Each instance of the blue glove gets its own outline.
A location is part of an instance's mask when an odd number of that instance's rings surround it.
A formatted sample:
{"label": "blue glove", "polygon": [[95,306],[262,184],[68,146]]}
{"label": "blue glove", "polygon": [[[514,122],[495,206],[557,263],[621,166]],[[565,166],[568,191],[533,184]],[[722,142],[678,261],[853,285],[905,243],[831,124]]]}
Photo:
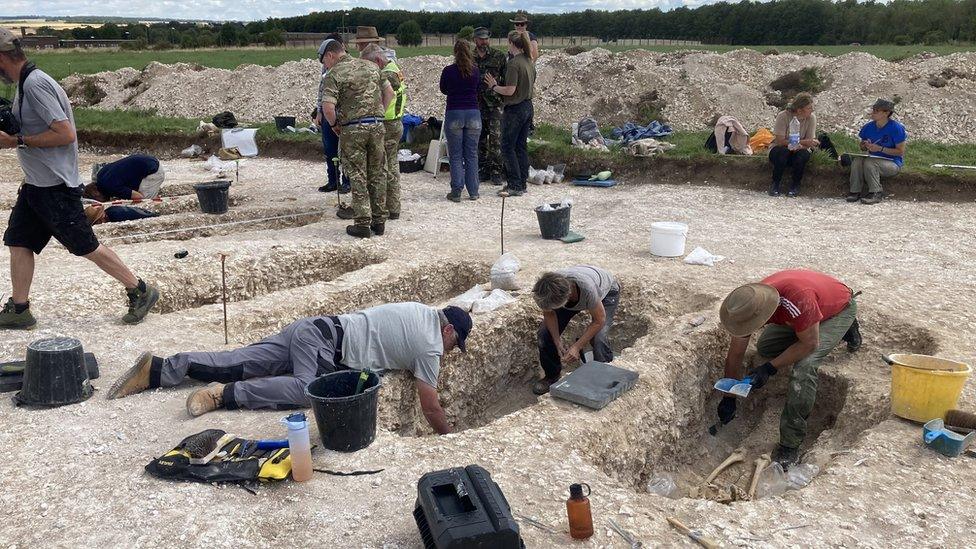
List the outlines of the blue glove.
{"label": "blue glove", "polygon": [[751,385],[752,385],[754,389],[761,389],[767,382],[769,378],[777,373],[777,369],[769,361],[750,371],[749,375],[752,379]]}

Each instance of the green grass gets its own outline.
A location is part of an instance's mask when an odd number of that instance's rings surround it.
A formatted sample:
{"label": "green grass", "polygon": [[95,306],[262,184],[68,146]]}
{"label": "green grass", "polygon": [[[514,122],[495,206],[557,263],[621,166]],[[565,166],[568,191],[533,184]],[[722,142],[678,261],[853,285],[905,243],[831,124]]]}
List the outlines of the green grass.
{"label": "green grass", "polygon": [[[315,58],[316,50],[312,48],[252,48],[150,51],[81,51],[73,50],[32,53],[32,59],[44,70],[59,80],[73,73],[87,74],[127,67],[132,67],[140,70],[153,61],[170,64],[180,62],[193,63],[215,68],[233,69],[242,64],[252,64],[274,66],[290,61]],[[615,52],[637,49],[664,52],[691,49],[725,52],[736,49],[747,48],[763,51],[774,49],[780,52],[799,51],[813,51],[831,55],[840,55],[853,51],[867,52],[885,59],[901,59],[927,50],[942,55],[963,51],[973,51],[976,46],[900,46],[888,45],[866,46],[716,46],[709,45],[693,47],[681,46],[626,46],[602,45]],[[401,47],[396,49],[398,57],[412,57],[422,55],[450,55],[451,46],[430,47]]]}
{"label": "green grass", "polygon": [[[109,133],[127,133],[149,135],[185,135],[189,137],[196,134],[199,120],[156,116],[152,111],[102,110],[86,108],[76,108],[74,112],[76,125],[79,130],[99,131]],[[321,141],[320,134],[296,133],[279,133],[273,123],[250,124],[246,126],[258,128],[258,139],[281,141]]]}

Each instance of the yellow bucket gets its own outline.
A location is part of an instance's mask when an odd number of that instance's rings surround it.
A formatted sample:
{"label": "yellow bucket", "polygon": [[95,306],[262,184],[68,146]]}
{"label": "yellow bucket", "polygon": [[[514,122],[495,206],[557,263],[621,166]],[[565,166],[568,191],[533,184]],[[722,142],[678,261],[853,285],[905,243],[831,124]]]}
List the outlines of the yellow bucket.
{"label": "yellow bucket", "polygon": [[956,407],[957,400],[971,372],[970,365],[925,355],[909,354],[894,354],[883,358],[892,366],[891,391],[891,410],[894,415],[917,422],[922,423],[935,419],[942,419],[947,411]]}

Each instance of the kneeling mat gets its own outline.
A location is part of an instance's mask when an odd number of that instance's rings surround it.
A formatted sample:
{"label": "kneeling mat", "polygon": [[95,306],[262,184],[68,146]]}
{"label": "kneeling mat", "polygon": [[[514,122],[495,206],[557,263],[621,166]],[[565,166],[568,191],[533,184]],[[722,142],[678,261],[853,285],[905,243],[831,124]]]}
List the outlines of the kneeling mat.
{"label": "kneeling mat", "polygon": [[554,384],[550,388],[550,394],[555,397],[570,401],[597,410],[601,409],[625,392],[632,389],[640,375],[636,372],[616,367],[610,364],[594,361],[590,361],[583,365]]}
{"label": "kneeling mat", "polygon": [[616,186],[617,182],[611,178],[607,180],[573,180],[572,184],[576,186],[608,187]]}

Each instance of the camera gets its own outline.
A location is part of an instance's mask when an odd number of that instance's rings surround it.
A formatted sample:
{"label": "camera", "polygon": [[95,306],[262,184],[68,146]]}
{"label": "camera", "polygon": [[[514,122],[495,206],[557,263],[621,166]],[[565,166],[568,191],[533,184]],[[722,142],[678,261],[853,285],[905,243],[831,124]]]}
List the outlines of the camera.
{"label": "camera", "polygon": [[10,135],[16,135],[20,133],[21,129],[19,122],[14,116],[12,109],[12,103],[8,100],[4,98],[0,98],[0,130]]}

